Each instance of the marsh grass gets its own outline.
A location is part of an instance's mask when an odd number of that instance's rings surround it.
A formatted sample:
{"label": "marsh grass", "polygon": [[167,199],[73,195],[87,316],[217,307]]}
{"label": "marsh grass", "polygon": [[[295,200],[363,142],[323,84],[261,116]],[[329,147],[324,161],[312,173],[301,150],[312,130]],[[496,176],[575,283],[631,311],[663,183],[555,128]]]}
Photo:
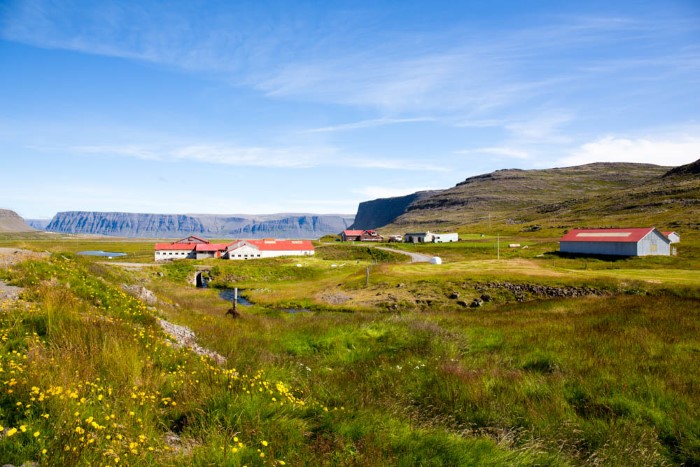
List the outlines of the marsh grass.
{"label": "marsh grass", "polygon": [[[18,465],[28,460],[48,465],[310,465],[631,465],[696,464],[700,462],[699,320],[698,278],[674,262],[659,269],[630,261],[618,269],[605,262],[586,268],[578,258],[516,258],[500,261],[471,257],[443,265],[373,264],[369,284],[364,281],[369,259],[340,267],[337,259],[311,258],[232,263],[213,262],[214,285],[244,287],[257,304],[241,309],[242,318],[225,316],[229,303],[219,299],[216,289],[193,289],[183,280],[191,271],[191,262],[162,267],[164,278],[145,271],[128,273],[61,252],[47,260],[29,261],[0,272],[0,279],[25,287],[23,302],[2,304],[0,346],[0,459]],[[515,284],[592,287],[607,291],[605,296],[547,300],[537,296],[519,304],[505,293],[477,310],[458,308],[448,296],[457,290],[465,299],[489,282],[506,280]],[[199,343],[218,352],[227,358],[224,368],[185,349],[175,349],[156,324],[157,315],[194,329]],[[143,283],[160,298],[155,310],[121,291],[121,283]],[[322,301],[327,294],[358,298],[335,308]],[[310,307],[313,312],[292,314],[275,309],[291,304]],[[379,305],[393,298],[402,306],[388,310]],[[647,281],[657,272],[661,283]]]}

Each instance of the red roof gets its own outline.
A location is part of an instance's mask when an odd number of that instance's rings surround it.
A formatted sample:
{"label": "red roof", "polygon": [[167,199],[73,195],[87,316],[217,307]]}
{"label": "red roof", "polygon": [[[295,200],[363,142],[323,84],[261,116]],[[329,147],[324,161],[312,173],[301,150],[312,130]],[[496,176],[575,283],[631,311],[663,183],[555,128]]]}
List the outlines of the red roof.
{"label": "red roof", "polygon": [[308,240],[282,240],[260,239],[253,240],[243,240],[229,245],[229,250],[234,250],[245,243],[253,246],[262,251],[295,251],[314,250],[312,242]]}
{"label": "red roof", "polygon": [[360,236],[362,235],[364,231],[362,230],[344,230],[343,233],[344,235],[349,236]]}
{"label": "red roof", "polygon": [[195,246],[199,244],[189,243],[155,243],[155,250],[194,250]]}
{"label": "red roof", "polygon": [[214,244],[209,243],[205,244],[196,244],[194,249],[196,250],[194,251],[223,251],[227,249],[228,245],[229,244]]}
{"label": "red roof", "polygon": [[562,242],[632,242],[636,243],[656,229],[652,227],[650,228],[607,229],[574,229],[570,231],[559,240]]}

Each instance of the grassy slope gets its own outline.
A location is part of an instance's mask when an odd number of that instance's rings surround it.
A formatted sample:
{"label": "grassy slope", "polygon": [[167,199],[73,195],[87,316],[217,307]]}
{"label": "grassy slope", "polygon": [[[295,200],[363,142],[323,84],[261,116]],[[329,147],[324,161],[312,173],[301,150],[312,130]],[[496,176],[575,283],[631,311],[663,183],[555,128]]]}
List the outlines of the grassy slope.
{"label": "grassy slope", "polygon": [[383,229],[385,233],[415,229],[449,230],[455,229],[462,233],[481,233],[515,235],[536,230],[536,236],[558,238],[567,229],[575,227],[609,227],[654,225],[662,229],[676,230],[684,234],[694,235],[700,226],[700,178],[696,175],[662,176],[667,168],[635,164],[593,164],[585,166],[537,171],[498,171],[487,176],[475,177],[462,184],[412,206],[411,210]]}
{"label": "grassy slope", "polygon": [[[45,464],[180,465],[203,464],[231,465],[320,464],[354,465],[575,464],[644,465],[700,462],[700,400],[697,389],[700,315],[698,259],[689,257],[616,260],[565,258],[551,253],[553,244],[546,239],[529,238],[529,249],[503,249],[501,261],[494,259],[493,239],[477,236],[459,244],[420,246],[449,260],[440,266],[380,262],[361,249],[330,244],[314,258],[237,263],[211,261],[214,284],[240,287],[260,305],[242,309],[242,320],[224,316],[229,304],[217,298],[217,290],[195,290],[184,284],[192,263],[161,267],[164,278],[149,271],[127,273],[65,254],[16,266],[1,273],[2,278],[26,287],[26,304],[3,304],[0,387],[0,459],[17,464],[33,459]],[[196,330],[199,342],[229,358],[223,369],[186,351],[170,349],[154,321],[156,313]],[[526,291],[522,304],[514,293],[494,284],[590,288],[606,295],[549,300]],[[119,291],[120,283],[144,283],[161,297],[157,310],[148,308]],[[487,286],[493,300],[474,312],[464,308],[451,295],[458,291],[461,300],[478,296]],[[305,305],[319,312],[288,314],[274,308]],[[683,251],[697,251],[692,241]],[[92,249],[76,243],[70,249]]]}

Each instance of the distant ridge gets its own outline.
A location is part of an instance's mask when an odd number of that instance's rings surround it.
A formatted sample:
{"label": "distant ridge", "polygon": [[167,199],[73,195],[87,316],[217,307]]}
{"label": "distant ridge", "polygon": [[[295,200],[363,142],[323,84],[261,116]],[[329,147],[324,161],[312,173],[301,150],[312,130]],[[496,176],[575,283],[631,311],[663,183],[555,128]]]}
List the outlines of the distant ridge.
{"label": "distant ridge", "polygon": [[124,237],[157,238],[176,238],[192,235],[197,235],[212,238],[234,237],[255,238],[263,238],[267,237],[315,239],[328,234],[337,234],[352,224],[355,216],[349,215],[281,214],[256,216],[252,215],[165,214],[109,212],[70,211],[57,213],[46,227],[47,231],[76,234],[93,234]]}
{"label": "distant ridge", "polygon": [[31,232],[35,230],[27,224],[22,217],[12,210],[0,209],[0,232]]}

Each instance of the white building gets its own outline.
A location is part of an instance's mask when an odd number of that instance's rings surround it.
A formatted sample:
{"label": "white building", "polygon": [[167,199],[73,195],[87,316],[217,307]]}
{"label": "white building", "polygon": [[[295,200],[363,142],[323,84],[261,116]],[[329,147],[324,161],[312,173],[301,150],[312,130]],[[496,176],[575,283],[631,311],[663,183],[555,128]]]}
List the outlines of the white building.
{"label": "white building", "polygon": [[433,234],[428,231],[427,232],[407,233],[403,237],[404,243],[429,243],[433,242],[433,238],[434,234]]}
{"label": "white building", "polygon": [[308,240],[285,240],[263,239],[261,240],[240,240],[229,245],[224,257],[231,260],[244,260],[258,258],[266,258],[284,256],[307,256],[314,255],[315,251],[312,242]]}

